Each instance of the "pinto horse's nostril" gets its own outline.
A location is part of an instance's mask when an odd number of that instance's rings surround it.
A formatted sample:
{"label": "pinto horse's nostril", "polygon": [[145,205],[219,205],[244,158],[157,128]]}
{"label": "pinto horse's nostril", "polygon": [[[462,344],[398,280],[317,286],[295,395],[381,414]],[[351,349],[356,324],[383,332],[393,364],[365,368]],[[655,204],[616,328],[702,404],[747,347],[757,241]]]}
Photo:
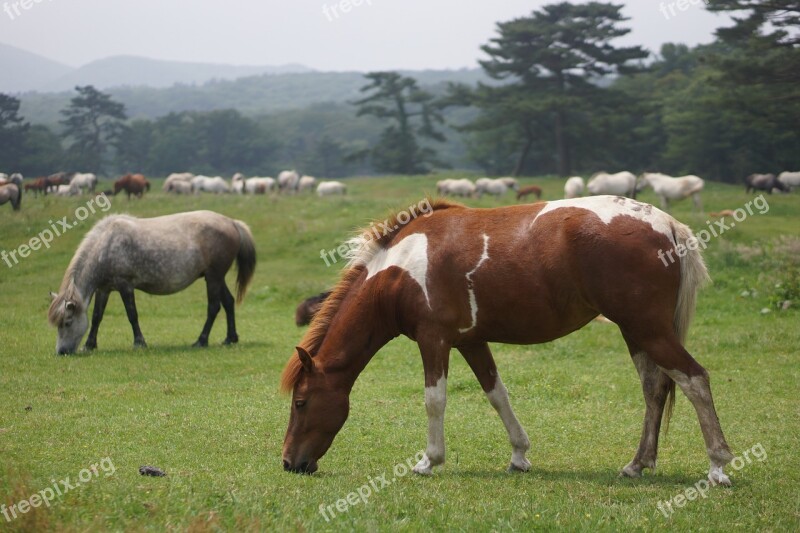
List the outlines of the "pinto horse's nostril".
{"label": "pinto horse's nostril", "polygon": [[302,473],[307,473],[308,469],[309,462],[308,461],[304,461],[298,466],[297,471],[297,472]]}
{"label": "pinto horse's nostril", "polygon": [[283,462],[283,467],[285,471],[289,471],[291,470],[291,466],[289,462],[288,461],[284,459]]}

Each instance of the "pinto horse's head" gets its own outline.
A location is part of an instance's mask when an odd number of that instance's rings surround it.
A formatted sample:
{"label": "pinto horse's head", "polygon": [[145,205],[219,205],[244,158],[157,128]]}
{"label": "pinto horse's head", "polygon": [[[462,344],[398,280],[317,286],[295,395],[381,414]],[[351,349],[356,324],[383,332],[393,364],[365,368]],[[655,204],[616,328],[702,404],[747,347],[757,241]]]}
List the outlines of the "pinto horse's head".
{"label": "pinto horse's head", "polygon": [[317,366],[309,353],[301,347],[296,347],[296,357],[291,359],[285,370],[282,380],[282,389],[292,391],[292,401],[288,427],[283,446],[282,459],[284,470],[299,473],[314,473],[318,467],[317,462],[326,452],[348,417],[349,409],[349,387],[338,386],[335,376],[324,372]]}

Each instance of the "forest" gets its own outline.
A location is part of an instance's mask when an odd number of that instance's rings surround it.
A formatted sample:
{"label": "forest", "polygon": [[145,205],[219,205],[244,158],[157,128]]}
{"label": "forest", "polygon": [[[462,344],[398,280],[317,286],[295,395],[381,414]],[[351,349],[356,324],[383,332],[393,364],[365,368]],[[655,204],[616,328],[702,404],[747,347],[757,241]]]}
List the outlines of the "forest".
{"label": "forest", "polygon": [[[497,23],[495,35],[481,47],[480,71],[419,78],[404,72],[372,72],[361,74],[304,73],[253,77],[198,87],[178,86],[167,89],[128,88],[104,93],[91,86],[77,87],[57,109],[43,109],[57,100],[39,95],[0,95],[0,172],[18,172],[31,177],[62,171],[94,172],[108,177],[131,171],[159,177],[178,170],[210,175],[274,175],[285,167],[321,177],[426,173],[451,168],[492,175],[580,175],[602,170],[658,171],[674,175],[695,174],[707,179],[735,183],[751,173],[800,170],[800,1],[708,0],[706,10],[735,13],[733,24],[718,29],[713,43],[691,48],[680,43],[666,44],[654,53],[637,46],[619,47],[614,41],[630,32],[619,4],[594,2],[587,4],[553,3],[521,18]],[[26,118],[26,109],[40,120]]]}

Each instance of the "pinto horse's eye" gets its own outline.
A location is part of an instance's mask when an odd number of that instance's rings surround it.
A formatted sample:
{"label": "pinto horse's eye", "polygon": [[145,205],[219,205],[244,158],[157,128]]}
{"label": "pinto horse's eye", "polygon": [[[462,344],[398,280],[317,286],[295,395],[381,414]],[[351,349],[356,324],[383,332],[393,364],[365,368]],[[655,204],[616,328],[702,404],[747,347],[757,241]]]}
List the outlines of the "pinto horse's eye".
{"label": "pinto horse's eye", "polygon": [[71,320],[68,320],[64,322],[64,327],[70,327],[72,322]]}
{"label": "pinto horse's eye", "polygon": [[305,400],[296,400],[295,403],[295,407],[299,409],[305,406],[306,402]]}

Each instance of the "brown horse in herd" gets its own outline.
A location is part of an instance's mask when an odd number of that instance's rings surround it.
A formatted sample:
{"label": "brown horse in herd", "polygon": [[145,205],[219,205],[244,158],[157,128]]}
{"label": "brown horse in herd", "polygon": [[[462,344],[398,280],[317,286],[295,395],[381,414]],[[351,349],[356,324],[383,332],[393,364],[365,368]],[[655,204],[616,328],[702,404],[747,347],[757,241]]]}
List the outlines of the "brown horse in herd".
{"label": "brown horse in herd", "polygon": [[123,190],[127,193],[127,197],[129,200],[132,194],[142,199],[144,192],[150,190],[150,182],[141,174],[127,174],[114,183],[114,196]]}
{"label": "brown horse in herd", "polygon": [[518,201],[525,197],[529,195],[534,195],[538,201],[540,198],[541,200],[542,190],[540,187],[535,185],[531,185],[523,188],[518,191],[517,196]]}
{"label": "brown horse in herd", "polygon": [[[677,382],[696,410],[711,465],[708,477],[720,484],[731,483],[722,467],[733,459],[715,411],[707,371],[683,348],[699,287],[708,279],[707,270],[689,228],[655,207],[622,197],[599,196],[489,209],[473,209],[444,202],[435,203],[432,213],[410,220],[395,216],[385,228],[398,228],[377,239],[367,229],[350,244],[354,252],[342,276],[284,369],[280,387],[293,395],[282,455],[284,470],[312,474],[349,416],[349,395],[355,381],[378,350],[401,333],[417,342],[423,360],[428,431],[427,451],[413,471],[426,475],[445,461],[444,418],[450,348],[456,348],[466,360],[504,424],[512,445],[511,470],[527,471],[531,465],[525,455],[530,446],[528,436],[516,418],[489,347],[490,342],[521,344],[546,343],[579,329],[602,313],[619,326],[641,380],[646,406],[641,442],[631,462],[622,469],[623,476],[639,477],[644,468],[655,468],[662,416],[668,422]],[[675,251],[677,260],[665,266],[658,251]]]}

